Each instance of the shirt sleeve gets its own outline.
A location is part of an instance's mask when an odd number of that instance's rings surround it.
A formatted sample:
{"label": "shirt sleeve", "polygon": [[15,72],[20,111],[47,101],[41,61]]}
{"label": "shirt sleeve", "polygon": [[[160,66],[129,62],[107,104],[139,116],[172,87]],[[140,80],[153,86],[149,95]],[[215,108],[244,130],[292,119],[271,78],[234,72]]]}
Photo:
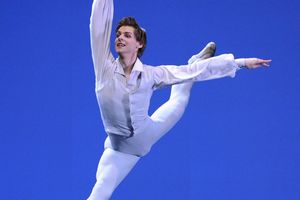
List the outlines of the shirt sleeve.
{"label": "shirt sleeve", "polygon": [[191,63],[193,64],[179,66],[169,65],[159,66],[154,68],[154,89],[159,88],[167,85],[171,85],[185,82],[194,81],[202,81],[220,78],[228,76],[234,78],[236,71],[240,69],[234,59],[234,56],[231,54],[224,54],[222,55],[213,57],[208,59],[201,60]]}
{"label": "shirt sleeve", "polygon": [[110,39],[112,27],[113,13],[113,0],[94,0],[93,2],[91,15],[90,20],[90,31],[91,45],[92,55],[96,80],[97,81],[102,80],[109,66],[114,60],[110,50]]}

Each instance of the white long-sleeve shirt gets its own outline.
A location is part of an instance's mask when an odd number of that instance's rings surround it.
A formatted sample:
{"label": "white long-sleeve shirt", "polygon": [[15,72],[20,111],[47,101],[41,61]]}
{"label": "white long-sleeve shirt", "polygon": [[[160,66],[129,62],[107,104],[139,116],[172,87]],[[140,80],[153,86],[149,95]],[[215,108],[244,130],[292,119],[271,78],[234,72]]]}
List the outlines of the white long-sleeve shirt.
{"label": "white long-sleeve shirt", "polygon": [[110,40],[112,27],[113,13],[113,0],[94,0],[93,4],[90,24],[91,44],[94,67],[96,79],[96,94],[105,130],[109,134],[118,135],[126,137],[131,137],[137,132],[143,131],[145,122],[149,119],[148,110],[151,96],[154,90],[163,86],[181,83],[189,81],[200,81],[219,78],[227,76],[234,77],[236,72],[239,68],[232,54],[225,54],[208,59],[196,61],[189,65],[176,66],[170,65],[159,66],[155,67],[143,64],[139,59],[137,59],[130,75],[130,79],[126,81],[125,73],[118,59],[114,59],[110,50]]}

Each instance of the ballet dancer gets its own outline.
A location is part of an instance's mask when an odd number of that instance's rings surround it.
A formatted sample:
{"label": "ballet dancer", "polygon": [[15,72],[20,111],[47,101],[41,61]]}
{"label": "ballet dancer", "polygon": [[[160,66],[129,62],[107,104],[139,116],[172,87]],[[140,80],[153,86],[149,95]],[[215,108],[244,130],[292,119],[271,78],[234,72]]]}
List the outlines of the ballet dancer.
{"label": "ballet dancer", "polygon": [[[233,54],[225,54],[213,57],[215,52],[215,45],[212,41],[199,53],[190,58],[187,65],[178,66],[170,65],[163,65],[155,67],[143,64],[140,59],[146,47],[147,41],[145,30],[140,27],[134,18],[130,17],[123,18],[119,23],[116,29],[115,49],[119,56],[116,60],[112,55],[110,49],[110,43],[113,15],[113,0],[93,0],[90,24],[90,30],[92,55],[95,73],[95,90],[105,130],[108,135],[104,145],[105,149],[100,159],[96,175],[96,181],[88,200],[108,200],[116,188],[141,158],[148,153],[153,145],[176,124],[183,114],[188,102],[193,82],[220,78],[228,76],[234,77],[237,70],[242,68],[255,69],[264,66],[269,66],[271,60],[266,60],[255,58],[234,59]],[[172,85],[170,99],[160,107],[149,117],[148,113],[151,95],[156,89]]]}

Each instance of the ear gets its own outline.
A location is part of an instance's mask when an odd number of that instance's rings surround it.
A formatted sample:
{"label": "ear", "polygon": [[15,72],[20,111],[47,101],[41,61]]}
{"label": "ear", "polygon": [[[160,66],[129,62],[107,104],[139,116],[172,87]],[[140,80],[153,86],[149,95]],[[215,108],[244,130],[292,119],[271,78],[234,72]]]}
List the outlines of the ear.
{"label": "ear", "polygon": [[137,47],[139,49],[143,47],[144,45],[142,43],[138,42]]}

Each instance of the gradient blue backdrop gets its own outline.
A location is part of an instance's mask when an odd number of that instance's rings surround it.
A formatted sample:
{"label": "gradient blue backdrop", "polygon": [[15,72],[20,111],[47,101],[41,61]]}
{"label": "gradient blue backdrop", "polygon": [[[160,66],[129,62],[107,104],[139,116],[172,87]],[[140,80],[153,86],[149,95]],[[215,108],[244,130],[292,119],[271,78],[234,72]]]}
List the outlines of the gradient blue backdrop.
{"label": "gradient blue backdrop", "polygon": [[[221,0],[155,0],[149,1],[131,0],[129,1],[115,1],[115,19],[114,24],[124,16],[133,15],[147,31],[149,44],[142,59],[144,63],[155,65],[162,64],[184,64],[190,56],[196,53],[209,41],[216,41],[218,49],[217,54],[226,53],[234,53],[236,57],[260,57],[273,59],[271,68],[252,71],[248,70],[240,70],[234,79],[227,78],[211,81],[198,83],[194,86],[189,106],[182,120],[155,146],[150,154],[141,160],[134,170],[115,192],[112,200],[255,200],[300,200],[300,116],[300,67],[299,63],[300,43],[300,17],[298,0]],[[0,198],[12,200],[82,200],[88,196],[94,183],[97,164],[102,151],[105,136],[94,92],[94,78],[89,41],[89,19],[92,0],[85,1],[39,0],[1,0],[0,15],[0,154],[1,158],[0,177]],[[169,89],[164,89],[157,92],[152,99],[151,112],[168,99]]]}

